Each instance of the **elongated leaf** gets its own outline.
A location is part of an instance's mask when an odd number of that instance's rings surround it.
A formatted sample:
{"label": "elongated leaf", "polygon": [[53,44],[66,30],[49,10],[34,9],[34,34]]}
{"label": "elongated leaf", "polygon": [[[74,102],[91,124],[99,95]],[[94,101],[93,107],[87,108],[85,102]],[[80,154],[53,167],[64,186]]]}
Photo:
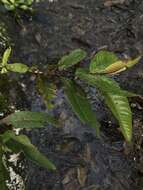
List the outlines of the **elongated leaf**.
{"label": "elongated leaf", "polygon": [[63,56],[61,60],[60,60],[58,64],[59,68],[59,70],[63,70],[68,68],[74,65],[75,65],[84,59],[87,55],[87,54],[84,50],[80,49],[77,49],[73,51],[69,54],[64,56]]}
{"label": "elongated leaf", "polygon": [[6,123],[7,125],[11,125],[16,128],[40,128],[44,126],[44,124],[48,123],[53,125],[57,125],[57,122],[55,118],[54,118],[50,115],[46,113],[34,112],[26,111],[22,111],[20,112],[16,112],[12,114],[1,120],[1,123]]}
{"label": "elongated leaf", "polygon": [[[44,167],[49,170],[56,170],[56,168],[54,164],[50,161],[42,154],[40,153],[34,145],[33,146],[27,136],[23,135],[16,136],[12,131],[7,131],[3,136],[3,138],[5,142],[5,144],[9,147],[7,148],[11,148],[14,143],[14,146],[20,150],[21,148],[21,150],[25,155],[25,156],[33,162],[39,165],[40,166]],[[17,147],[15,146],[16,144],[17,146]],[[11,145],[10,147],[8,146]],[[12,150],[14,150],[13,148]],[[16,152],[17,154],[17,151]]]}
{"label": "elongated leaf", "polygon": [[132,138],[132,113],[126,96],[123,95],[125,94],[118,94],[118,91],[115,95],[115,93],[110,93],[107,92],[103,93],[105,100],[105,102],[111,110],[113,114],[116,118],[118,121],[121,128],[121,130],[126,140],[130,142]]}
{"label": "elongated leaf", "polygon": [[6,67],[8,71],[16,72],[21,73],[26,73],[29,69],[30,68],[26,65],[21,63],[14,63],[12,64],[7,64]]}
{"label": "elongated leaf", "polygon": [[100,73],[104,72],[105,68],[114,63],[118,61],[118,57],[113,53],[111,52],[105,51],[101,50],[103,51],[98,52],[91,61],[90,66],[90,73]]}
{"label": "elongated leaf", "polygon": [[11,53],[11,47],[7,48],[9,49],[6,49],[3,55],[2,61],[1,65],[2,63],[2,66],[5,66],[7,63]]}
{"label": "elongated leaf", "polygon": [[118,121],[122,132],[126,140],[130,142],[132,138],[132,114],[127,97],[127,94],[124,93],[123,90],[121,90],[118,84],[113,80],[109,78],[102,76],[96,76],[89,74],[83,70],[81,70],[81,69],[77,71],[76,75],[91,85],[98,87],[98,88],[104,97],[105,101],[105,102],[107,105],[111,110],[113,114]]}
{"label": "elongated leaf", "polygon": [[91,127],[95,128],[98,136],[99,136],[99,129],[100,125],[97,120],[94,112],[93,112],[91,107],[84,93],[73,81],[66,79],[64,79],[63,82],[64,82],[65,90],[66,95],[71,106],[73,110],[80,120],[85,124],[85,123],[90,125]]}
{"label": "elongated leaf", "polygon": [[120,90],[120,88],[117,82],[116,83],[113,79],[109,78],[105,77],[107,76],[101,75],[103,76],[97,75],[93,75],[88,73],[90,72],[84,69],[77,69],[76,74],[76,76],[87,82],[91,85],[95,86],[99,88],[102,86],[103,86],[103,88],[107,91],[115,92]]}
{"label": "elongated leaf", "polygon": [[46,105],[48,109],[52,109],[54,106],[52,103],[52,101],[56,95],[56,86],[52,83],[50,81],[50,83],[45,80],[43,79],[45,78],[38,78],[37,82],[37,86],[38,90],[43,98]]}

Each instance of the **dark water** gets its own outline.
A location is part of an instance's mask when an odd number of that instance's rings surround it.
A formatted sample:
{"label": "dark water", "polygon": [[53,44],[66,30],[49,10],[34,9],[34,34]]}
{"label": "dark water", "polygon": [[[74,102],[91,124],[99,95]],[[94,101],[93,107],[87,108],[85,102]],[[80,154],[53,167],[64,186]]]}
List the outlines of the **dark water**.
{"label": "dark water", "polygon": [[[117,125],[110,114],[100,101],[95,89],[87,89],[94,110],[96,110],[99,119],[102,124],[103,140],[102,142],[95,137],[95,131],[89,128],[89,126],[83,126],[71,111],[65,99],[62,89],[59,89],[53,113],[64,121],[62,127],[56,129],[51,126],[38,130],[34,130],[29,134],[34,144],[46,155],[55,162],[58,169],[56,173],[50,173],[28,162],[26,166],[27,170],[25,176],[27,190],[128,190],[142,190],[142,177],[143,173],[141,167],[143,165],[142,158],[142,143],[141,136],[143,131],[142,126],[142,110],[135,106],[133,110],[134,112],[134,134],[133,148],[129,154],[125,153],[124,142],[117,129]],[[126,55],[132,57],[142,53],[143,49],[143,40],[142,36],[143,30],[143,4],[142,0],[134,1],[132,0],[126,1],[122,4],[117,4],[112,7],[105,7],[103,0],[74,0],[70,1],[64,0],[60,0],[52,3],[45,1],[35,6],[36,11],[32,16],[29,14],[22,14],[20,20],[15,20],[12,14],[1,13],[0,21],[6,23],[8,27],[7,30],[10,40],[6,43],[12,43],[13,49],[13,53],[12,60],[20,61],[29,65],[37,65],[42,68],[49,63],[56,63],[59,58],[64,54],[69,51],[76,48],[84,48],[90,55],[102,48],[114,51],[120,55]],[[16,108],[21,109],[29,109],[33,111],[44,111],[43,102],[35,90],[35,81],[33,77],[29,76],[11,76],[17,81],[15,87],[9,87],[12,97],[12,101]],[[143,80],[143,69],[142,62],[133,69],[116,78],[123,87],[142,94],[143,90],[142,84]],[[79,171],[83,171],[85,180],[79,181]],[[109,125],[108,120],[112,120],[112,125]],[[5,43],[0,47],[4,50]],[[23,83],[25,87],[21,87]]]}

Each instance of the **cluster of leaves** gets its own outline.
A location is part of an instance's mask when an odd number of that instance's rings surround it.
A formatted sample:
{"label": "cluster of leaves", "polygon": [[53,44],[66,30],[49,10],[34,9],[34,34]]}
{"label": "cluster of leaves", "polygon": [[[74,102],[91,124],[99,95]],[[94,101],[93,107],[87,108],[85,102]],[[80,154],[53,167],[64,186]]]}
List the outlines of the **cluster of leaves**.
{"label": "cluster of leaves", "polygon": [[[128,96],[135,96],[135,94],[122,90],[116,81],[111,78],[110,75],[116,74],[129,68],[138,63],[141,58],[141,55],[135,59],[131,60],[120,60],[114,53],[106,51],[100,51],[93,57],[90,63],[88,68],[78,68],[76,71],[75,76],[82,80],[88,84],[97,88],[103,97],[104,97],[105,103],[109,108],[118,122],[122,133],[127,142],[131,142],[132,136],[132,114],[130,106],[128,100]],[[76,82],[68,79],[64,79],[65,92],[70,103],[74,111],[81,121],[88,124],[96,129],[98,137],[100,129],[99,131],[100,126],[95,116],[83,90],[84,89],[80,90],[80,89]],[[74,51],[68,55],[64,56],[60,61],[58,65],[60,70],[66,69],[78,63],[85,58],[86,52],[79,49]]]}
{"label": "cluster of leaves", "polygon": [[[4,133],[0,134],[0,187],[2,190],[6,190],[8,189],[6,183],[9,179],[9,172],[8,167],[5,163],[5,153],[22,153],[29,159],[40,166],[52,171],[56,170],[56,169],[55,165],[42,154],[38,151],[36,147],[32,144],[31,143],[28,137],[24,135],[16,135],[13,130],[6,130]],[[16,112],[8,116],[1,120],[0,124],[1,126],[4,124],[13,126],[15,129],[20,128],[31,129],[36,128],[40,128],[44,126],[47,123],[54,125],[57,125],[57,121],[50,115],[46,113],[40,113],[34,112],[23,111],[19,112]]]}
{"label": "cluster of leaves", "polygon": [[[5,154],[8,153],[22,153],[29,159],[40,166],[41,166],[51,171],[52,169],[52,171],[56,170],[56,166],[41,153],[38,151],[36,147],[32,144],[31,144],[30,140],[27,136],[23,135],[16,135],[13,129],[28,129],[39,128],[44,127],[47,123],[52,125],[57,126],[58,124],[57,120],[52,116],[46,113],[42,113],[25,111],[19,111],[21,112],[16,112],[9,115],[1,120],[0,123],[1,129],[5,127],[5,130],[0,130],[0,189],[4,190],[8,190],[7,184],[6,184],[9,179],[9,169],[5,161]],[[9,48],[4,52],[0,65],[0,73],[3,74],[10,72],[26,73],[26,72],[30,71],[29,67],[27,65],[20,63],[14,63],[12,64],[8,63],[11,52],[11,48]],[[3,102],[1,102],[0,101],[1,105],[3,105]],[[5,126],[11,126],[10,128],[8,127],[8,128]]]}
{"label": "cluster of leaves", "polygon": [[[136,95],[120,88],[117,82],[110,77],[112,75],[118,73],[127,69],[138,63],[141,58],[141,55],[135,59],[131,60],[120,60],[114,53],[106,51],[100,51],[92,58],[90,63],[87,68],[77,68],[72,80],[67,77],[62,77],[58,74],[59,79],[63,85],[65,94],[72,109],[81,122],[95,128],[97,137],[100,137],[100,124],[97,119],[95,114],[92,109],[92,107],[86,97],[86,95],[82,87],[77,84],[77,78],[85,82],[89,85],[96,87],[104,98],[106,104],[109,108],[118,122],[121,129],[121,131],[127,142],[131,142],[132,138],[132,114],[130,106],[127,98]],[[0,186],[3,190],[7,190],[6,184],[7,176],[7,167],[4,161],[4,156],[5,152],[12,152],[17,153],[22,152],[27,157],[39,165],[51,170],[55,170],[56,168],[53,163],[52,163],[35,148],[31,143],[27,136],[23,135],[16,135],[13,130],[15,128],[23,128],[30,129],[43,127],[47,122],[57,127],[58,123],[55,118],[50,115],[46,113],[41,113],[25,111],[16,112],[4,118],[0,121],[0,125],[12,126],[11,130],[6,129],[4,133],[0,133]],[[44,101],[48,108],[48,110],[52,108],[51,100],[56,94],[56,89],[55,84],[46,81],[44,73],[38,70],[34,70],[26,65],[21,63],[9,63],[9,59],[11,51],[11,48],[8,48],[4,53],[0,65],[0,73],[3,74],[10,72],[16,72],[20,73],[33,72],[37,74],[37,85],[39,93],[43,96]],[[80,49],[76,49],[67,55],[63,56],[56,66],[57,71],[61,73],[65,70],[67,70],[76,65],[82,61],[86,58],[87,54],[84,50]]]}
{"label": "cluster of leaves", "polygon": [[27,65],[20,63],[18,63],[8,64],[8,62],[11,52],[11,47],[9,47],[4,53],[0,64],[1,74],[6,73],[10,71],[13,72],[26,73],[28,71],[29,67]]}
{"label": "cluster of leaves", "polygon": [[35,0],[1,0],[1,1],[4,5],[7,10],[10,11],[15,11],[16,9],[29,10],[30,8],[30,7],[34,1]]}

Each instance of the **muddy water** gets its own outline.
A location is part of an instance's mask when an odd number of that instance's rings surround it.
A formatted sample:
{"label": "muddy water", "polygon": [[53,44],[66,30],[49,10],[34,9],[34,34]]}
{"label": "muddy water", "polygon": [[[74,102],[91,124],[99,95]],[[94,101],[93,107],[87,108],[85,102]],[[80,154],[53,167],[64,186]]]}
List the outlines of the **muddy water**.
{"label": "muddy water", "polygon": [[[142,107],[135,103],[133,104],[134,118],[134,136],[133,149],[128,151],[125,147],[123,139],[117,129],[118,127],[111,115],[99,100],[99,97],[95,89],[87,89],[94,110],[96,110],[99,119],[102,124],[103,141],[98,140],[95,136],[95,131],[89,128],[89,126],[83,126],[71,111],[65,99],[62,89],[59,89],[57,99],[55,99],[55,106],[53,113],[65,122],[60,128],[56,129],[51,126],[38,130],[33,131],[29,134],[34,144],[46,155],[55,162],[58,169],[56,173],[50,173],[30,163],[26,163],[27,172],[25,174],[26,188],[29,190],[101,190],[142,190],[142,180],[143,170],[141,169],[143,164],[142,143],[141,135],[143,131],[142,126]],[[28,14],[22,14],[20,20],[16,21],[11,14],[3,13],[0,19],[7,24],[9,34],[14,51],[12,59],[26,63],[29,65],[38,65],[42,68],[49,63],[56,63],[59,58],[64,54],[69,51],[76,48],[84,48],[90,55],[102,48],[114,51],[122,56],[135,56],[143,52],[143,40],[142,36],[143,30],[143,4],[142,0],[135,1],[133,0],[127,0],[122,4],[117,4],[111,7],[105,7],[103,0],[74,0],[70,1],[62,0],[51,2],[45,1],[35,5],[35,12],[32,16]],[[25,77],[21,76],[17,78],[19,86],[24,83],[19,91],[24,94],[20,96],[18,100],[13,96],[14,101],[19,109],[30,109],[33,111],[45,111],[42,100],[35,91],[35,81],[33,77],[29,76]],[[142,94],[143,90],[142,84],[143,80],[143,67],[141,62],[139,65],[118,77],[117,79],[123,87]],[[106,121],[112,120],[111,125]],[[13,94],[17,92],[14,89]]]}

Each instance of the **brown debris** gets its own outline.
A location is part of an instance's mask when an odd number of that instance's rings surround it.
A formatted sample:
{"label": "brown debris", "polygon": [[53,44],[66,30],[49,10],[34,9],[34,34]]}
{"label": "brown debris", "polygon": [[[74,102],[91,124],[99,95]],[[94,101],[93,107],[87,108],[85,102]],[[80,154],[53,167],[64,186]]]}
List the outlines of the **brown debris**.
{"label": "brown debris", "polygon": [[106,0],[104,4],[104,6],[109,7],[119,4],[122,4],[126,1],[124,0]]}
{"label": "brown debris", "polygon": [[84,167],[80,167],[78,168],[77,169],[77,175],[78,181],[81,186],[84,186],[87,178],[87,169]]}

